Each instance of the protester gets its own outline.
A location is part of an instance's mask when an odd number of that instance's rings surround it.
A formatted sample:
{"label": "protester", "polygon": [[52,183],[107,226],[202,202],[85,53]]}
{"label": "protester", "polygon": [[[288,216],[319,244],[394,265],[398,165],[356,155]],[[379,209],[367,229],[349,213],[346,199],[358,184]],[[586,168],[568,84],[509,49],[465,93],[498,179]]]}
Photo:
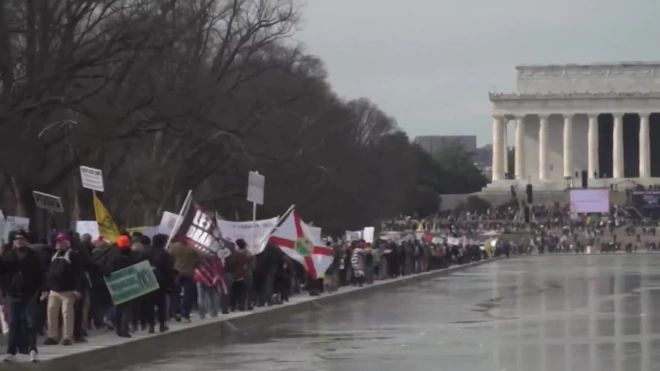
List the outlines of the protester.
{"label": "protester", "polygon": [[[131,242],[129,237],[125,235],[121,235],[118,239],[116,245],[119,251],[111,256],[111,267],[113,272],[126,268],[134,264],[132,257]],[[119,337],[126,338],[130,338],[132,337],[129,331],[130,317],[134,303],[133,301],[128,301],[115,305],[115,320],[116,332]]]}
{"label": "protester", "polygon": [[174,270],[176,271],[175,286],[171,298],[172,309],[176,321],[179,322],[183,319],[186,322],[191,322],[190,315],[196,295],[196,283],[194,278],[195,270],[205,259],[204,255],[196,249],[180,242],[177,242],[172,244],[168,250],[174,261]]}
{"label": "protester", "polygon": [[7,342],[7,354],[4,361],[15,362],[18,349],[28,353],[32,362],[38,361],[36,317],[39,294],[44,283],[44,272],[42,263],[37,253],[28,246],[27,234],[23,231],[15,231],[9,234],[9,239],[13,241],[13,245],[4,246],[0,261],[0,270],[3,275],[3,292],[8,315],[9,331]]}
{"label": "protester", "polygon": [[153,268],[154,274],[159,284],[159,288],[153,292],[148,294],[144,301],[143,313],[145,313],[145,319],[148,325],[149,333],[154,333],[155,323],[154,306],[158,314],[159,332],[165,332],[169,329],[166,324],[167,314],[167,295],[172,292],[175,280],[174,263],[173,259],[167,251],[165,245],[167,244],[168,236],[162,234],[158,234],[153,237],[151,245],[146,247],[144,251],[145,256]]}
{"label": "protester", "polygon": [[[47,311],[48,335],[44,345],[54,345],[59,343],[61,339],[61,344],[67,346],[72,344],[74,333],[74,307],[76,300],[81,298],[85,287],[82,268],[78,254],[72,249],[69,236],[64,233],[59,233],[56,237],[56,247],[57,251],[53,257],[46,276],[46,280],[41,299],[48,302]],[[61,337],[59,335],[60,313],[63,321]]]}

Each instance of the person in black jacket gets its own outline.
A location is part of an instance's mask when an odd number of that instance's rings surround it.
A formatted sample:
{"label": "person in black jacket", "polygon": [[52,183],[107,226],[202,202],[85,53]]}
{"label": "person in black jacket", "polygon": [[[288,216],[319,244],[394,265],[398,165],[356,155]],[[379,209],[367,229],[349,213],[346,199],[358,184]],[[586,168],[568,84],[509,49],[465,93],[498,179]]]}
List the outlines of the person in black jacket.
{"label": "person in black jacket", "polygon": [[6,279],[3,287],[6,298],[6,307],[8,311],[9,333],[7,345],[7,354],[5,361],[11,362],[15,360],[17,349],[23,338],[27,336],[30,357],[33,362],[38,361],[38,353],[36,343],[37,339],[36,316],[38,298],[44,282],[43,267],[38,253],[28,247],[27,235],[23,230],[12,234],[13,240],[13,247],[5,250],[0,258],[0,271]]}
{"label": "person in black jacket", "polygon": [[45,341],[45,345],[54,345],[58,343],[60,311],[63,319],[62,334],[62,345],[71,345],[74,333],[74,308],[76,300],[81,298],[82,293],[85,288],[85,280],[79,255],[71,247],[69,236],[63,232],[56,236],[56,245],[57,251],[53,257],[46,275],[45,289],[42,295],[43,300],[48,300],[47,311],[48,337]]}
{"label": "person in black jacket", "polygon": [[[132,257],[131,244],[129,237],[126,235],[120,235],[116,243],[116,248],[112,246],[112,249],[116,249],[117,253],[111,256],[110,266],[113,272],[126,268],[134,264]],[[115,302],[116,332],[119,337],[126,338],[132,338],[131,334],[129,333],[130,315],[134,301],[129,301],[131,300],[117,304]]]}
{"label": "person in black jacket", "polygon": [[145,248],[144,254],[152,267],[160,288],[146,295],[143,302],[146,307],[143,313],[149,328],[148,332],[153,334],[155,325],[154,307],[156,307],[158,313],[159,331],[164,332],[168,330],[166,323],[167,313],[166,298],[172,290],[175,277],[174,266],[174,262],[170,254],[167,252],[166,247],[168,236],[163,234],[156,234],[152,240],[152,245]]}

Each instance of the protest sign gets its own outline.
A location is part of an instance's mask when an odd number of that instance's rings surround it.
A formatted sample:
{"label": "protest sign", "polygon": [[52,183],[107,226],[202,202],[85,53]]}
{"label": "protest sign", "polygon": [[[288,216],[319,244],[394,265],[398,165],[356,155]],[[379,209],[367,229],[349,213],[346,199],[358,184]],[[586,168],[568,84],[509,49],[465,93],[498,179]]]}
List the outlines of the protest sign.
{"label": "protest sign", "polygon": [[128,267],[115,271],[109,277],[104,278],[112,298],[114,304],[118,305],[139,297],[156,290],[160,287],[150,265],[147,260]]}

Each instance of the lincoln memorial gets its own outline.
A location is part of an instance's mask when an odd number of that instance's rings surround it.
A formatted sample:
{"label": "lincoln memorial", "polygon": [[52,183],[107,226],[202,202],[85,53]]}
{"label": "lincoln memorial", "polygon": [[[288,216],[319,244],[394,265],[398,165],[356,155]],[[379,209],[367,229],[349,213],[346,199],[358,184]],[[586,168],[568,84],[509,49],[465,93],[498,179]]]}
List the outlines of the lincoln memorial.
{"label": "lincoln memorial", "polygon": [[[532,183],[537,189],[558,190],[571,186],[580,187],[583,170],[587,173],[590,187],[602,187],[630,180],[642,184],[658,184],[660,176],[660,63],[621,63],[546,65],[525,65],[517,67],[517,93],[489,93],[493,115],[493,143],[492,182],[487,189],[505,189],[515,184]],[[515,159],[512,167],[508,167],[507,154],[509,147],[515,147]],[[515,130],[513,143],[507,143],[508,130]]]}

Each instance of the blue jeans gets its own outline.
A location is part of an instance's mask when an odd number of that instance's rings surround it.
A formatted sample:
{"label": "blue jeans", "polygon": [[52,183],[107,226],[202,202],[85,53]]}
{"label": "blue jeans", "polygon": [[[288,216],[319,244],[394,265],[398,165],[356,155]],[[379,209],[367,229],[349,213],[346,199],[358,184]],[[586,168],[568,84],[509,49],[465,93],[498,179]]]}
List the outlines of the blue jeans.
{"label": "blue jeans", "polygon": [[206,286],[198,282],[197,284],[198,302],[199,312],[200,318],[205,318],[206,314],[209,313],[211,317],[216,317],[220,306],[221,294],[217,288]]}
{"label": "blue jeans", "polygon": [[9,332],[7,350],[8,354],[16,355],[18,348],[23,345],[27,345],[28,351],[37,350],[36,344],[37,336],[36,320],[38,299],[37,295],[26,297],[7,297],[6,302],[9,326]]}
{"label": "blue jeans", "polygon": [[175,289],[172,294],[172,310],[175,315],[180,316],[189,320],[195,297],[196,283],[192,277],[179,275],[176,279],[175,284]]}

